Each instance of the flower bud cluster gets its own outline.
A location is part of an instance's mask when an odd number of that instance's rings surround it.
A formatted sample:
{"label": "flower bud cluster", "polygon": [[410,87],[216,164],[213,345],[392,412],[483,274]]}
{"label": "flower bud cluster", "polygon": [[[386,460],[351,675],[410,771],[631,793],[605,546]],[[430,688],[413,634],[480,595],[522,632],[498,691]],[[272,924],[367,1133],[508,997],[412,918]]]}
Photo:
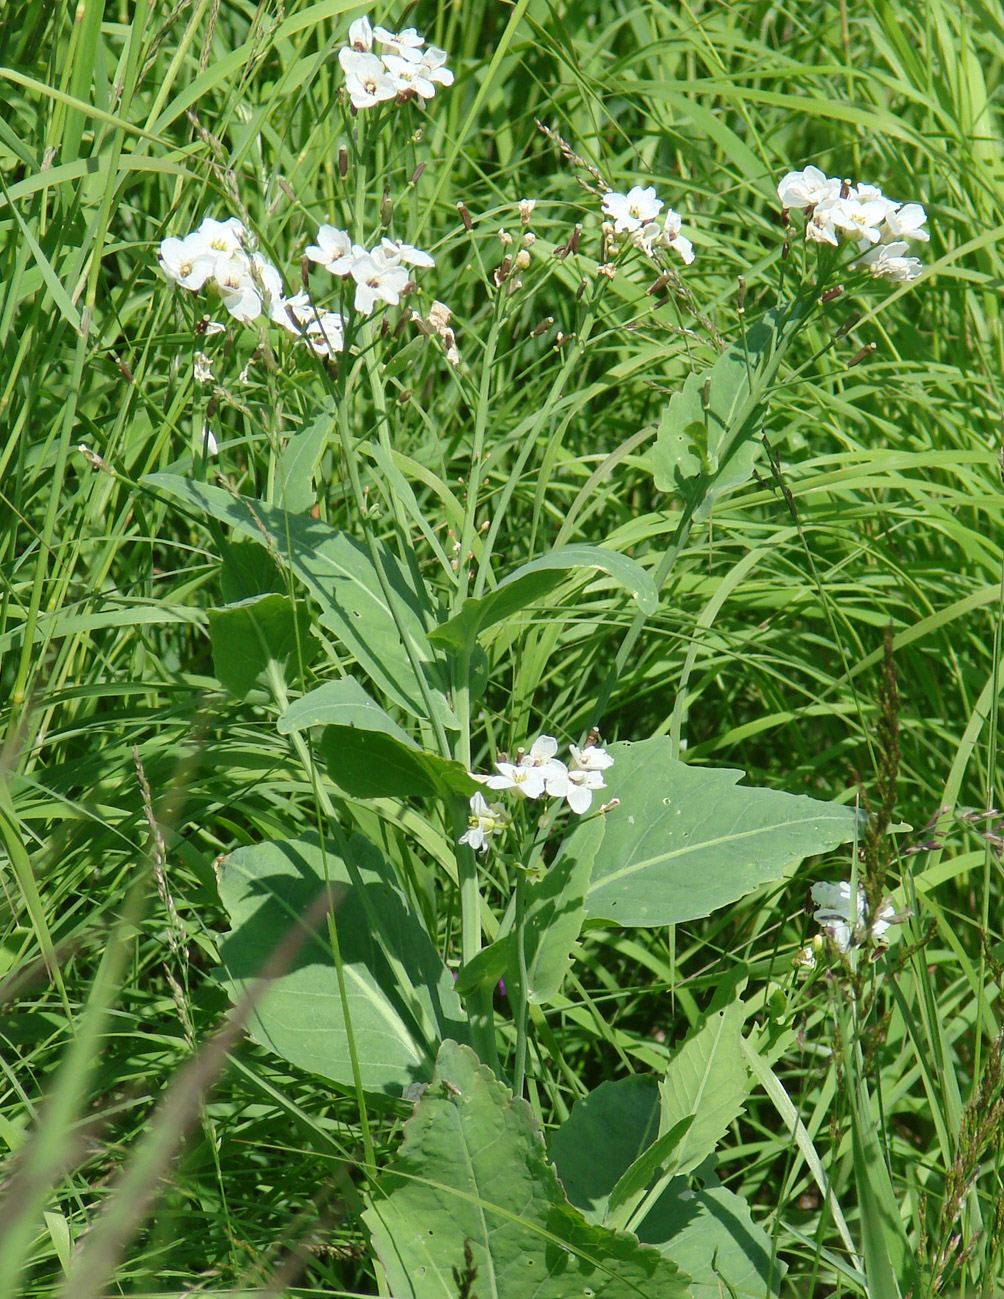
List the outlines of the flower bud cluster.
{"label": "flower bud cluster", "polygon": [[363,314],[370,315],[379,301],[396,306],[411,284],[411,275],[407,267],[428,268],[436,265],[431,255],[408,244],[385,237],[372,251],[354,243],[346,231],[323,223],[318,230],[317,243],[306,248],[306,256],[334,275],[353,279],[355,283],[354,308]]}
{"label": "flower bud cluster", "polygon": [[[454,73],[445,66],[448,53],[431,45],[411,27],[397,34],[379,26],[373,28],[366,16],[353,22],[349,29],[349,43],[339,51],[339,61],[346,78],[346,86],[353,108],[366,109],[393,98],[402,103],[412,98],[423,102],[434,97],[437,85],[448,87],[454,83]],[[379,54],[373,51],[375,43],[381,47]]]}
{"label": "flower bud cluster", "polygon": [[215,289],[229,314],[244,324],[253,324],[264,315],[292,335],[302,336],[318,355],[327,356],[343,349],[343,319],[338,312],[317,311],[305,291],[286,296],[281,274],[260,252],[247,250],[248,238],[244,225],[234,216],[220,222],[207,216],[196,230],[181,238],[171,237],[162,241],[158,250],[158,264],[165,278],[192,292]]}
{"label": "flower bud cluster", "polygon": [[906,255],[909,241],[928,242],[930,235],[924,227],[927,220],[925,209],[916,202],[903,203],[887,198],[878,186],[827,177],[818,167],[808,166],[802,170],[787,173],[778,184],[777,191],[783,209],[802,210],[806,220],[805,236],[807,241],[839,246],[854,241],[859,255],[851,264],[851,268],[866,271],[873,276],[899,282],[909,282],[922,274],[923,266],[918,258]]}
{"label": "flower bud cluster", "polygon": [[[471,774],[472,778],[493,791],[512,791],[520,797],[535,800],[545,796],[566,800],[572,811],[580,815],[588,811],[595,790],[606,788],[602,772],[613,764],[614,758],[590,739],[583,748],[570,744],[568,764],[557,758],[558,742],[554,737],[541,735],[527,751],[520,751],[515,762],[497,761],[495,775]],[[510,819],[500,804],[489,805],[479,791],[470,800],[469,828],[458,842],[470,844],[475,850],[487,850],[491,836],[503,829]]]}
{"label": "flower bud cluster", "polygon": [[693,245],[682,233],[682,217],[672,209],[668,209],[659,221],[664,204],[656,195],[654,187],[633,186],[626,195],[612,191],[603,196],[602,210],[611,220],[613,237],[627,240],[650,257],[657,248],[672,248],[688,266],[694,261]]}

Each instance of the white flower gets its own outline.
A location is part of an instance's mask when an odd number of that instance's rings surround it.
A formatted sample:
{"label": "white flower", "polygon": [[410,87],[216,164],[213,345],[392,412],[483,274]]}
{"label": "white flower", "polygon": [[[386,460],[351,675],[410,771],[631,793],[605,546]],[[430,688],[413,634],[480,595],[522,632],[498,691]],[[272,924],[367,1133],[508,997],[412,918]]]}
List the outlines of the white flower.
{"label": "white flower", "polygon": [[857,237],[861,246],[877,243],[881,236],[880,228],[888,211],[886,200],[875,199],[862,202],[850,195],[846,198],[825,199],[816,206],[811,225],[819,219],[831,226]]}
{"label": "white flower", "polygon": [[512,790],[521,796],[533,799],[539,799],[545,792],[545,779],[543,771],[538,768],[505,762],[496,762],[496,769],[498,774],[490,776],[471,774],[473,778],[494,791]]}
{"label": "white flower", "polygon": [[902,241],[874,246],[852,265],[852,269],[867,270],[873,277],[888,279],[895,282],[909,282],[919,277],[923,271],[923,264],[915,257],[905,255],[908,245]]}
{"label": "white flower", "polygon": [[356,284],[354,303],[355,309],[369,316],[379,300],[396,306],[410,278],[404,266],[389,261],[381,249],[377,248],[371,253],[364,253],[355,259],[351,268],[351,274]]}
{"label": "white flower", "polygon": [[196,449],[200,455],[211,456],[216,456],[218,453],[218,446],[217,439],[207,425],[203,425],[202,431],[197,440],[197,444]]}
{"label": "white flower", "polygon": [[430,45],[425,51],[421,60],[420,66],[423,77],[429,81],[447,87],[452,86],[455,80],[454,73],[444,65],[448,56],[446,51]]}
{"label": "white flower", "polygon": [[536,199],[523,199],[518,202],[517,207],[520,215],[521,221],[524,226],[529,225],[533,211],[536,205]]}
{"label": "white flower", "polygon": [[203,352],[198,350],[194,352],[193,363],[193,372],[195,380],[200,383],[211,382],[214,378],[211,367],[211,359]]}
{"label": "white flower", "polygon": [[839,239],[829,206],[832,202],[839,202],[839,200],[825,200],[816,207],[811,218],[806,225],[805,237],[808,241],[829,243],[834,246],[839,246]]}
{"label": "white flower", "polygon": [[663,202],[657,198],[654,187],[643,188],[635,185],[625,195],[615,192],[608,193],[603,199],[602,210],[613,219],[615,233],[632,233],[639,230],[647,223],[655,220],[663,206]]}
{"label": "white flower", "polygon": [[571,755],[570,770],[591,771],[604,771],[613,765],[614,759],[604,748],[590,744],[581,749],[570,743],[569,750]]}
{"label": "white flower", "polygon": [[811,897],[818,907],[813,917],[840,952],[845,953],[864,942],[869,935],[879,943],[886,943],[885,934],[891,924],[897,922],[896,913],[890,904],[883,905],[874,921],[868,926],[868,907],[863,887],[858,886],[856,907],[852,907],[850,881],[842,881],[836,885],[818,881],[812,886]]}
{"label": "white flower", "polygon": [[370,52],[373,46],[374,32],[366,15],[350,24],[349,31],[349,43],[354,50],[362,52]]}
{"label": "white flower", "polygon": [[783,208],[803,209],[816,204],[828,198],[840,197],[841,180],[828,178],[818,167],[810,166],[801,171],[791,171],[783,177],[777,188],[779,199]]}
{"label": "white flower", "polygon": [[160,245],[158,251],[158,265],[165,278],[192,291],[199,291],[211,277],[216,256],[196,232],[182,239],[174,237],[165,239]]}
{"label": "white flower", "polygon": [[922,228],[927,219],[925,210],[921,204],[911,203],[898,208],[894,208],[886,215],[882,241],[889,243],[900,240],[911,239],[922,242],[928,242],[930,237],[928,232]]}
{"label": "white flower", "polygon": [[384,58],[388,55],[400,57],[414,64],[422,60],[421,48],[425,43],[424,38],[418,34],[415,28],[409,28],[400,33],[392,33],[381,25],[372,30],[374,36],[384,48],[382,52]]}
{"label": "white flower", "polygon": [[393,240],[385,236],[381,241],[380,249],[389,266],[400,263],[423,268],[430,268],[435,266],[435,261],[431,255],[411,245],[398,240]]}
{"label": "white flower", "polygon": [[329,357],[334,353],[344,351],[344,321],[340,313],[327,311],[320,314],[318,318],[310,320],[305,329],[306,340],[316,354],[322,357]]}
{"label": "white flower", "polygon": [[395,98],[397,94],[397,88],[378,57],[372,53],[359,52],[345,46],[339,53],[339,61],[346,77],[346,85],[352,105],[358,109],[371,107],[380,102]]}
{"label": "white flower", "polygon": [[679,254],[685,264],[690,265],[694,260],[693,246],[690,241],[681,234],[682,218],[672,209],[668,209],[665,215],[662,230],[657,229],[653,239],[653,245],[671,248]]}
{"label": "white flower", "polygon": [[435,83],[425,75],[424,65],[393,54],[383,54],[382,60],[388,74],[393,82],[398,93],[405,94],[412,91],[424,100],[432,99],[436,92]]}
{"label": "white flower", "polygon": [[321,265],[332,274],[343,276],[349,275],[355,258],[364,251],[353,244],[348,232],[323,223],[318,229],[317,244],[308,246],[305,251],[307,258]]}
{"label": "white flower", "polygon": [[579,815],[584,814],[590,807],[594,790],[605,788],[605,783],[601,770],[571,769],[567,773],[567,787],[564,795],[570,808]]}
{"label": "white flower", "polygon": [[213,277],[219,289],[225,307],[235,318],[245,323],[251,323],[262,314],[262,297],[253,279],[248,258],[240,251],[218,257],[214,266]]}
{"label": "white flower", "polygon": [[505,828],[510,819],[508,813],[498,804],[489,805],[479,791],[473,795],[469,801],[470,811],[467,830],[457,842],[469,844],[474,851],[487,851],[490,839]]}
{"label": "white flower", "polygon": [[196,233],[204,242],[206,247],[217,253],[234,253],[243,249],[247,237],[245,227],[237,218],[231,217],[221,222],[207,216],[201,223]]}
{"label": "white flower", "polygon": [[542,734],[531,746],[530,750],[521,757],[520,766],[540,773],[543,777],[545,790],[548,795],[554,797],[566,797],[569,773],[566,765],[556,757],[558,746],[556,738]]}

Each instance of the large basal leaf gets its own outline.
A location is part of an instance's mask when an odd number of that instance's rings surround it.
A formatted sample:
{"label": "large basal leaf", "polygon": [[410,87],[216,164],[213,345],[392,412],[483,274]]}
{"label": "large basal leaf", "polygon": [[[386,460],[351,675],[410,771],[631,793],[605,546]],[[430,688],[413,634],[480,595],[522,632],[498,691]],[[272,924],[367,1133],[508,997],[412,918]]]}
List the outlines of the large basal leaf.
{"label": "large basal leaf", "polygon": [[467,599],[458,614],[430,632],[429,639],[457,650],[469,649],[483,631],[508,619],[542,598],[567,580],[571,571],[580,569],[607,573],[631,594],[643,613],[652,614],[658,606],[658,593],[650,576],[638,563],[621,553],[594,546],[574,545],[559,548],[522,566],[502,580],[494,590],[484,597]]}
{"label": "large basal leaf", "polygon": [[424,674],[433,709],[444,726],[458,726],[444,694],[445,676],[425,633],[425,619],[432,616],[426,593],[413,587],[408,575],[386,545],[378,545],[381,567],[390,587],[393,610],[385,597],[368,547],[323,522],[170,474],[160,473],[147,476],[143,482],[232,527],[238,534],[272,548],[304,583],[321,606],[321,621],[339,640],[376,685],[410,714],[423,719],[428,713],[412,659]]}
{"label": "large basal leaf", "polygon": [[[619,798],[620,805],[606,815],[604,840],[596,858],[586,903],[587,915],[627,926],[660,926],[701,917],[740,898],[766,882],[780,879],[786,868],[811,855],[825,852],[853,839],[860,820],[853,809],[782,792],[738,786],[741,771],[695,767],[673,759],[670,737],[657,737],[646,741],[609,746],[616,763],[606,774],[607,798]],[[571,833],[570,848],[586,828],[582,825]]]}
{"label": "large basal leaf", "polygon": [[689,1294],[686,1275],[656,1250],[640,1246],[633,1236],[594,1225],[569,1204],[545,1153],[542,1138],[527,1103],[514,1097],[468,1049],[448,1041],[441,1048],[433,1080],[405,1128],[405,1140],[397,1160],[378,1180],[364,1216],[395,1299],[448,1299],[458,1292],[452,1269],[462,1270],[468,1241],[477,1273],[472,1290],[485,1299],[640,1299],[682,1299]]}
{"label": "large basal leaf", "polygon": [[721,1299],[731,1295],[739,1299],[765,1299],[778,1293],[786,1268],[773,1254],[770,1238],[753,1220],[746,1200],[721,1186],[714,1174],[702,1170],[703,1187],[691,1188],[691,1178],[674,1178],[638,1227],[640,1239],[657,1247],[691,1275],[690,1288],[695,1299]]}
{"label": "large basal leaf", "polygon": [[708,369],[690,374],[679,392],[673,395],[663,413],[656,441],[647,456],[658,490],[681,494],[699,519],[709,511],[716,497],[749,478],[757,454],[766,396],[782,355],[777,346],[779,319],[771,313],[746,332],[746,346],[735,342]]}
{"label": "large basal leaf", "polygon": [[[231,921],[231,931],[220,946],[224,983],[235,1002],[245,994],[290,926],[297,926],[329,882],[333,887],[333,912],[342,957],[348,1006],[363,1085],[369,1091],[399,1094],[406,1086],[429,1079],[438,1043],[444,1036],[466,1036],[462,1012],[451,977],[417,916],[410,910],[378,849],[357,835],[349,843],[350,860],[340,859],[334,846],[312,835],[296,840],[266,843],[240,849],[225,858],[219,892]],[[292,1063],[349,1087],[353,1078],[337,977],[326,923],[306,937],[291,967],[264,992],[249,1027],[256,1040]]]}
{"label": "large basal leaf", "polygon": [[316,644],[309,634],[310,619],[308,610],[302,605],[294,608],[288,596],[272,593],[257,596],[208,612],[214,666],[218,679],[235,696],[243,699],[256,687],[269,688],[269,663],[275,663],[283,680],[287,681],[297,670],[301,656],[304,663],[309,662]]}
{"label": "large basal leaf", "polygon": [[709,1016],[687,1039],[670,1061],[659,1089],[661,1108],[660,1133],[669,1133],[684,1117],[693,1116],[691,1125],[676,1151],[676,1172],[683,1175],[695,1168],[714,1152],[717,1143],[741,1111],[752,1085],[743,1054],[741,1032],[745,1011],[742,1001],[736,1000],[724,1009]]}

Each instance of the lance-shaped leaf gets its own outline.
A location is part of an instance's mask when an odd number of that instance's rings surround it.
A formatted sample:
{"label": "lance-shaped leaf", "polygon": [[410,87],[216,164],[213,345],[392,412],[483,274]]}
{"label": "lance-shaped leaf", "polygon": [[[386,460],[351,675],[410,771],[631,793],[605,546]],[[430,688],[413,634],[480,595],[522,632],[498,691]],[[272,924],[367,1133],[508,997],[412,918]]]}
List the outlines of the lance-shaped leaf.
{"label": "lance-shaped leaf", "polygon": [[569,1204],[545,1153],[542,1138],[528,1105],[503,1086],[469,1049],[447,1041],[440,1050],[435,1076],[405,1127],[405,1140],[398,1158],[376,1183],[365,1218],[395,1299],[445,1299],[458,1293],[453,1270],[464,1271],[466,1245],[476,1272],[474,1292],[493,1299],[583,1299],[583,1295],[601,1299],[686,1299],[688,1277],[655,1250],[640,1246],[635,1237],[593,1224]]}
{"label": "lance-shaped leaf", "polygon": [[770,385],[776,374],[785,347],[779,345],[779,335],[785,342],[795,317],[770,313],[747,331],[745,341],[732,344],[707,370],[690,373],[681,390],[673,395],[663,413],[656,441],[647,456],[658,489],[682,495],[697,519],[704,516],[721,493],[748,480],[759,449],[759,436]]}
{"label": "lance-shaped leaf", "polygon": [[[222,980],[236,1002],[247,993],[285,933],[298,926],[324,889],[331,890],[333,918],[339,941],[347,1006],[363,1085],[368,1091],[399,1094],[406,1086],[429,1079],[437,1046],[443,1036],[465,1036],[463,1013],[450,975],[416,914],[409,907],[379,849],[358,835],[350,840],[346,857],[310,834],[298,840],[266,843],[238,849],[224,860],[220,892],[232,929],[221,945]],[[293,1064],[350,1088],[353,1076],[339,982],[327,926],[305,935],[296,960],[264,991],[249,1025],[256,1040]]]}
{"label": "lance-shaped leaf", "polygon": [[282,506],[291,513],[302,513],[313,505],[316,498],[313,482],[315,472],[333,430],[335,419],[333,398],[327,397],[322,411],[290,437],[278,461],[278,474]]}
{"label": "lance-shaped leaf", "polygon": [[276,593],[253,597],[209,612],[209,625],[215,671],[218,678],[231,693],[243,700],[254,687],[269,687],[269,663],[275,663],[283,680],[289,679],[301,656],[304,663],[309,662],[316,644],[309,635],[309,611],[301,605],[294,608],[288,596]]}
{"label": "lance-shaped leaf", "polygon": [[443,664],[437,661],[424,629],[432,615],[426,591],[416,586],[389,549],[381,543],[377,547],[380,566],[391,594],[386,599],[369,548],[321,521],[170,474],[147,475],[143,482],[232,527],[237,533],[272,549],[304,583],[321,606],[321,622],[337,637],[375,685],[410,714],[424,719],[428,714],[417,672],[422,672],[432,708],[444,726],[456,729],[457,722],[445,698]]}
{"label": "lance-shaped leaf", "polygon": [[459,651],[472,646],[480,634],[491,627],[510,618],[556,589],[575,570],[604,572],[630,593],[643,613],[652,614],[658,606],[658,593],[650,576],[637,562],[615,551],[589,545],[573,545],[559,548],[524,565],[502,580],[496,588],[484,597],[467,599],[458,614],[430,632],[429,639]]}
{"label": "lance-shaped leaf", "polygon": [[[605,775],[609,798],[619,798],[619,806],[607,814],[603,842],[595,860],[586,905],[587,915],[627,926],[660,926],[701,917],[746,895],[764,883],[782,878],[786,868],[811,855],[826,852],[853,839],[862,825],[854,809],[783,792],[738,786],[742,771],[694,767],[673,759],[670,737],[656,737],[646,741],[608,746],[615,763]],[[573,830],[570,848],[584,828]]]}

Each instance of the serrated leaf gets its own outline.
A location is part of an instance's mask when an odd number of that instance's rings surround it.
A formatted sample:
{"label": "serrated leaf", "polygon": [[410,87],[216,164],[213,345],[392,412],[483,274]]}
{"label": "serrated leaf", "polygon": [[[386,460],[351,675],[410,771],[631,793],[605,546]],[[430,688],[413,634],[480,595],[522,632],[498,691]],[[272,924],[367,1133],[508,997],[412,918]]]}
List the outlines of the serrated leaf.
{"label": "serrated leaf", "polygon": [[384,731],[358,729],[354,726],[330,725],[325,728],[320,745],[320,750],[332,779],[351,798],[395,797],[470,798],[480,787],[461,764],[421,749],[407,737],[403,741]]}
{"label": "serrated leaf", "polygon": [[687,1276],[655,1250],[640,1246],[633,1236],[594,1225],[569,1204],[545,1154],[542,1138],[528,1105],[497,1081],[470,1049],[446,1041],[440,1050],[435,1077],[406,1125],[404,1143],[396,1161],[379,1177],[364,1218],[396,1299],[445,1299],[457,1291],[452,1269],[463,1270],[466,1242],[477,1270],[474,1290],[493,1299],[639,1299],[686,1299]]}
{"label": "serrated leaf", "polygon": [[[315,834],[294,840],[266,843],[238,849],[224,860],[219,894],[231,920],[231,931],[221,944],[222,981],[235,1002],[245,994],[287,931],[298,924],[324,888],[335,886],[333,913],[341,950],[348,1005],[363,1085],[368,1091],[398,1094],[411,1084],[428,1079],[440,1037],[466,1035],[463,1013],[449,973],[416,915],[412,912],[378,849],[357,835],[349,841],[349,860],[343,860],[331,842],[323,847]],[[292,966],[268,987],[251,1018],[250,1030],[257,1041],[295,1065],[351,1087],[353,1078],[336,969],[326,926],[305,941]],[[406,987],[388,959],[388,951],[406,976]]]}
{"label": "serrated leaf", "polygon": [[309,635],[310,619],[308,610],[302,606],[294,607],[288,596],[274,593],[256,596],[222,608],[207,611],[215,672],[219,680],[235,697],[243,699],[256,687],[267,687],[269,664],[275,662],[284,681],[288,680],[298,665],[298,655],[309,663],[315,644]]}
{"label": "serrated leaf", "polygon": [[326,682],[294,701],[278,719],[277,728],[281,734],[287,734],[318,725],[334,725],[384,732],[404,744],[416,747],[413,741],[352,677],[346,677],[339,680]]}
{"label": "serrated leaf", "polygon": [[[658,737],[634,744],[622,743],[608,746],[615,763],[605,774],[608,799],[618,798],[621,804],[606,815],[604,839],[595,861],[586,904],[587,916],[605,918],[626,926],[660,926],[701,917],[738,899],[767,882],[781,878],[786,868],[813,854],[823,853],[853,839],[861,822],[853,809],[783,792],[737,786],[742,771],[692,767],[673,758],[670,737]],[[570,848],[584,828],[578,827],[569,838]]]}
{"label": "serrated leaf", "polygon": [[741,1111],[752,1085],[743,1055],[741,1031],[745,1011],[742,1001],[737,1000],[725,1009],[709,1016],[687,1039],[671,1060],[660,1085],[660,1135],[674,1130],[681,1120],[693,1115],[693,1121],[675,1152],[675,1171],[682,1175],[694,1169],[713,1153],[718,1142]]}
{"label": "serrated leaf", "polygon": [[643,612],[650,615],[658,607],[658,593],[647,571],[628,557],[612,550],[586,545],[574,545],[559,548],[524,565],[502,580],[494,590],[484,597],[466,599],[458,614],[429,633],[429,640],[460,650],[472,646],[482,632],[520,612],[555,589],[568,578],[570,572],[579,569],[605,572],[629,592]]}
{"label": "serrated leaf", "polygon": [[457,723],[444,694],[445,676],[425,633],[425,621],[433,616],[426,591],[414,587],[409,576],[386,545],[377,544],[381,567],[389,584],[393,609],[384,597],[379,577],[367,546],[322,522],[171,474],[159,473],[147,476],[143,482],[232,527],[240,535],[271,548],[306,585],[321,607],[321,621],[343,644],[377,687],[412,716],[426,718],[427,712],[413,659],[424,673],[433,708],[443,725],[456,730]]}

